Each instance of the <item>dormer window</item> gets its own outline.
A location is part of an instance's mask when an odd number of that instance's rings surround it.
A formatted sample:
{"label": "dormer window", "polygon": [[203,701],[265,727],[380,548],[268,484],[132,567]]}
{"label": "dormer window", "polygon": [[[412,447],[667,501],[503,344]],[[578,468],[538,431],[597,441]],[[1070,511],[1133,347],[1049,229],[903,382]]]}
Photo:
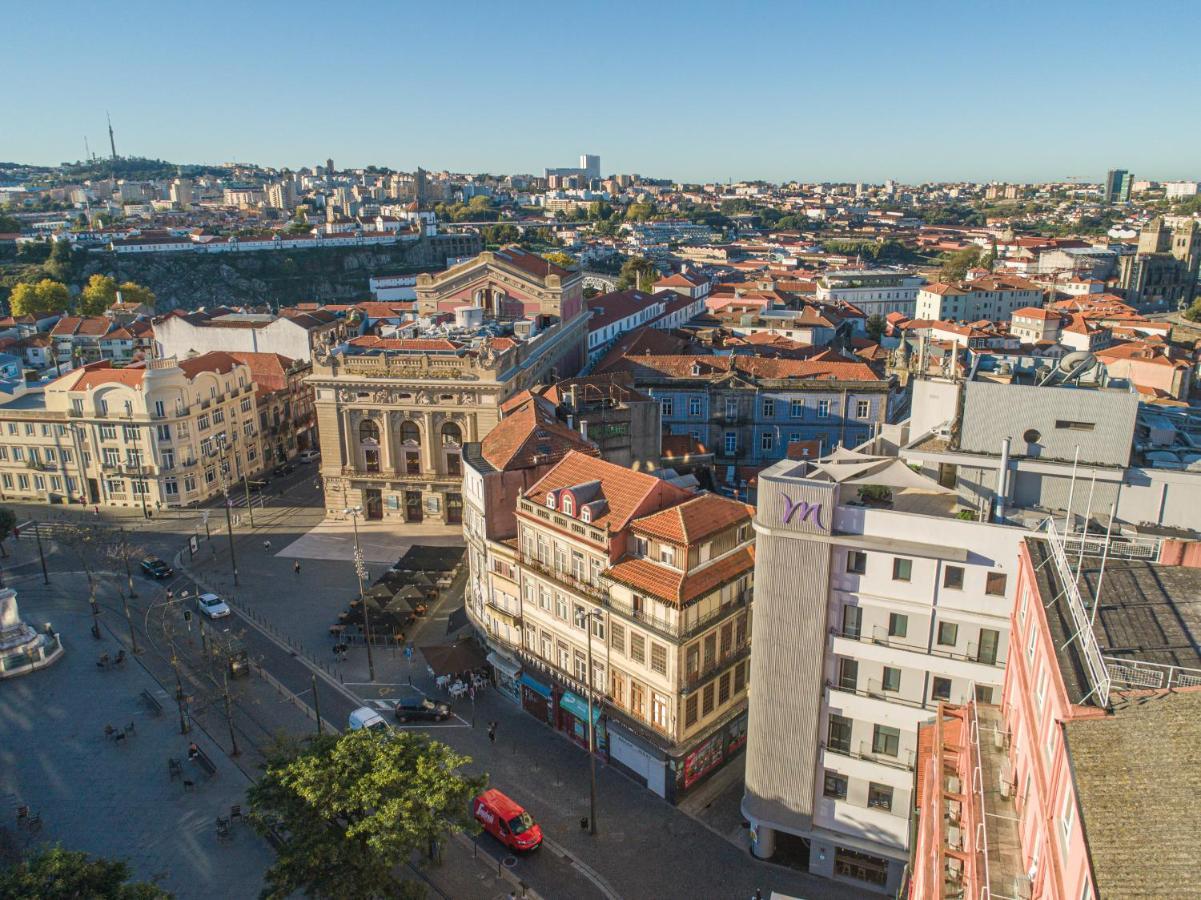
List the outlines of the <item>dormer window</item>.
{"label": "dormer window", "polygon": [[591,507],[585,505],[581,512],[581,520],[586,523],[591,523],[592,519],[592,512]]}
{"label": "dormer window", "polygon": [[701,376],[701,366],[699,362],[693,362],[691,369],[691,376]]}
{"label": "dormer window", "polygon": [[574,497],[569,493],[564,493],[561,503],[561,510],[565,515],[574,516]]}
{"label": "dormer window", "polygon": [[556,509],[558,504],[557,502],[558,498],[554,491],[547,492],[546,501],[546,506],[551,509]]}
{"label": "dormer window", "polygon": [[648,552],[648,542],[646,538],[639,536],[635,536],[635,552],[638,557],[646,557]]}
{"label": "dormer window", "polygon": [[664,545],[660,547],[660,561],[665,564],[671,566],[675,566],[675,547],[668,545]]}

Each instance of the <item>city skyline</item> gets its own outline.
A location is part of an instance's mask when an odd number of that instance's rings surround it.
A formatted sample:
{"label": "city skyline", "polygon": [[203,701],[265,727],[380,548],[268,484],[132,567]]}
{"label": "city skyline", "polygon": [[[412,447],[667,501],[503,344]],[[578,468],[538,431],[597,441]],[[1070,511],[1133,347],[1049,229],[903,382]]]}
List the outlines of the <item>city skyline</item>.
{"label": "city skyline", "polygon": [[[105,111],[112,112],[118,153],[193,163],[247,162],[294,169],[333,158],[340,166],[509,173],[572,165],[582,151],[601,155],[604,174],[623,172],[686,181],[1056,181],[1075,175],[1097,183],[1115,166],[1158,181],[1195,177],[1197,124],[1178,118],[1175,141],[1145,141],[1149,129],[1161,130],[1161,110],[1187,107],[1199,64],[1186,54],[1169,54],[1169,37],[1145,34],[1139,50],[1157,64],[1138,78],[1103,81],[1082,70],[1067,38],[1086,21],[1121,12],[1116,3],[1038,9],[1038,31],[1017,16],[972,34],[973,21],[956,7],[931,3],[919,13],[868,3],[846,12],[766,3],[743,21],[718,22],[716,5],[604,8],[607,18],[563,20],[561,8],[527,4],[516,18],[478,9],[470,28],[452,31],[445,18],[424,9],[377,13],[339,7],[346,31],[371,35],[354,40],[313,40],[336,34],[324,8],[271,4],[237,10],[236,28],[220,10],[202,21],[171,7],[145,6],[145,14],[92,22],[86,32],[68,27],[74,6],[10,10],[14,33],[26,35],[12,51],[20,87],[5,103],[8,122],[39,121],[38,129],[10,129],[0,150],[3,160],[44,165],[83,158],[85,136],[93,152],[107,151]],[[1090,57],[1123,59],[1128,53],[1119,29],[1090,29]],[[1042,124],[1066,108],[1077,110],[1082,128],[1049,129]],[[1088,122],[1105,131],[1090,137]],[[1122,128],[1105,126],[1118,115]]]}

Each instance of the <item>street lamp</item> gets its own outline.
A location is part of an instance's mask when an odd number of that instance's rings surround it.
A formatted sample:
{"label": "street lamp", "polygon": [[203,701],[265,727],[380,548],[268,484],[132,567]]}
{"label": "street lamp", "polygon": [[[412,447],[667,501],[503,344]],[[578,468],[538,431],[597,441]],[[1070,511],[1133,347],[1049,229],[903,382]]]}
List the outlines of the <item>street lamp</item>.
{"label": "street lamp", "polygon": [[596,821],[596,808],[597,788],[595,762],[596,745],[593,706],[594,675],[592,651],[592,623],[603,619],[602,612],[596,608],[587,613],[579,615],[577,624],[585,628],[587,639],[587,670],[586,675],[588,724],[588,748],[590,775],[590,803],[589,834],[595,836],[597,832]]}
{"label": "street lamp", "polygon": [[231,503],[229,492],[229,485],[226,470],[228,463],[228,454],[229,450],[224,432],[218,436],[218,443],[221,449],[222,453],[217,465],[217,469],[220,476],[224,498],[225,513],[227,522],[227,533],[230,551],[233,582],[235,586],[239,585],[232,529],[232,523],[230,507]]}
{"label": "street lamp", "polygon": [[361,549],[357,527],[358,516],[362,514],[362,506],[344,508],[344,514],[351,517],[354,531],[354,565],[360,592],[360,604],[363,612],[364,622],[364,633],[366,641],[369,672],[369,680],[375,682],[375,676],[369,619],[369,614],[365,598],[365,580],[368,574]]}

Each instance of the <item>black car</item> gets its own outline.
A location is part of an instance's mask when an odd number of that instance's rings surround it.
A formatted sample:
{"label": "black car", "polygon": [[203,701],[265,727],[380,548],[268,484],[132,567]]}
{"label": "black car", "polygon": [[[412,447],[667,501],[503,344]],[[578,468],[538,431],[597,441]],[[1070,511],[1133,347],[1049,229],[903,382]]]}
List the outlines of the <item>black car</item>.
{"label": "black car", "polygon": [[167,578],[173,575],[173,569],[160,559],[155,557],[147,557],[141,561],[141,567],[144,573],[154,578],[159,579]]}
{"label": "black car", "polygon": [[277,465],[273,468],[273,474],[277,477],[285,476],[294,472],[296,467],[293,464],[285,462]]}
{"label": "black car", "polygon": [[266,488],[269,482],[265,479],[260,480],[248,480],[246,486],[251,493],[260,493]]}
{"label": "black car", "polygon": [[425,698],[410,698],[400,700],[395,707],[395,715],[398,721],[403,722],[411,720],[442,721],[450,717],[450,707],[444,703],[436,703]]}

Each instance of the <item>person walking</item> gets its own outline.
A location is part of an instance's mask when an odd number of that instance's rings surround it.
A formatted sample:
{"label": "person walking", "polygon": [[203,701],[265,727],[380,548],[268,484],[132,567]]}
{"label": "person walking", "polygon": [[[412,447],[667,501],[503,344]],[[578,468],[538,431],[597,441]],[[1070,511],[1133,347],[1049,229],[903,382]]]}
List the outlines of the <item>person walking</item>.
{"label": "person walking", "polygon": [[495,744],[496,733],[497,725],[497,721],[490,721],[488,727],[487,732],[488,738],[491,744]]}
{"label": "person walking", "polygon": [[294,561],[293,568],[295,574],[299,575],[301,571],[301,566],[299,561]]}
{"label": "person walking", "polygon": [[265,553],[271,551],[271,542],[268,538],[268,540],[264,540],[263,545]]}

